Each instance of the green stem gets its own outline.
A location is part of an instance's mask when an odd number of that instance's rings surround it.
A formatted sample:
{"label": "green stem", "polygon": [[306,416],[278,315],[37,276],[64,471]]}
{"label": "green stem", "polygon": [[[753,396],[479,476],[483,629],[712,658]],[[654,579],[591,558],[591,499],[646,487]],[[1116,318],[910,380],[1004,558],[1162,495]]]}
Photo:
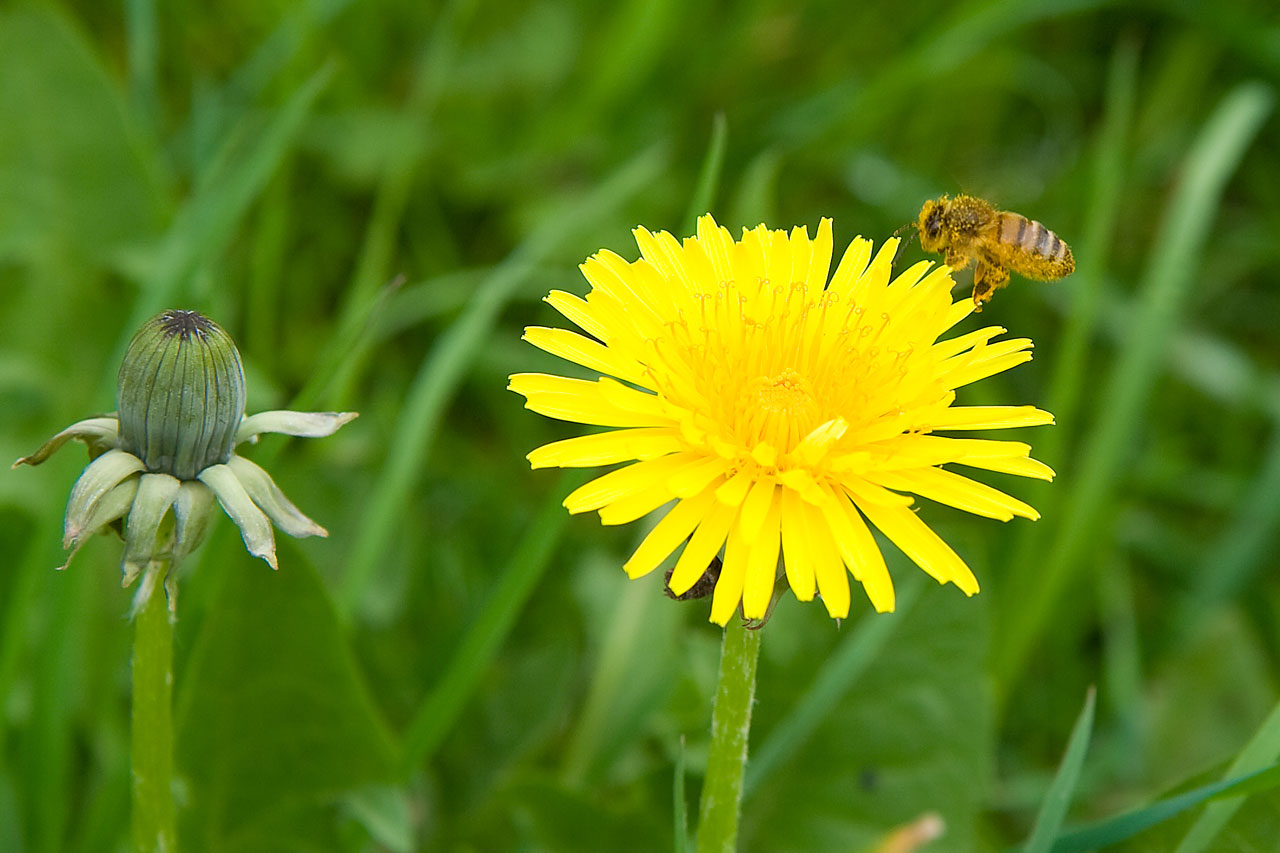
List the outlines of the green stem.
{"label": "green stem", "polygon": [[137,853],[173,853],[176,849],[176,824],[171,782],[173,773],[172,685],[173,677],[173,629],[162,584],[157,583],[136,618],[133,663],[133,693],[131,754],[132,776],[132,828],[133,850]]}
{"label": "green stem", "polygon": [[705,779],[701,797],[697,849],[698,853],[732,853],[736,848],[738,827],[760,642],[760,630],[749,630],[736,618],[725,629],[712,724],[712,735]]}

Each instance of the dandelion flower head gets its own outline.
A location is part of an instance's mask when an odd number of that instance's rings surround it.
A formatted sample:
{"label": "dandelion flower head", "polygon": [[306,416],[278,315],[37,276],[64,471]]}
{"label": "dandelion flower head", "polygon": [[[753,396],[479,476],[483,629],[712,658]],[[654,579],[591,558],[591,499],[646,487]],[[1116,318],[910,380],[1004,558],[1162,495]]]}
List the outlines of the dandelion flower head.
{"label": "dandelion flower head", "polygon": [[832,221],[824,218],[812,240],[806,230],[744,229],[740,241],[705,215],[692,239],[635,229],[641,257],[634,262],[601,250],[580,267],[592,288],[585,299],[557,290],[546,301],[586,333],[529,326],[524,339],[544,350],[601,374],[595,381],[527,372],[510,377],[510,388],[526,397],[527,407],[549,417],[612,429],[545,445],[528,454],[533,467],[589,467],[627,463],[573,491],[564,502],[571,514],[597,510],[604,524],[625,524],[674,502],[623,566],[632,578],[644,576],[681,548],[670,578],[672,592],[684,593],[722,552],[723,564],[713,595],[710,620],[724,626],[740,604],[745,618],[763,619],[781,575],[800,601],[820,597],[833,618],[848,616],[851,596],[846,570],[859,582],[877,612],[894,609],[894,589],[872,526],[940,583],[952,582],[970,596],[979,590],[973,571],[915,512],[913,494],[993,519],[1038,518],[1032,506],[942,465],[951,464],[1049,480],[1054,474],[1021,442],[937,435],[939,431],[992,430],[1052,423],[1052,415],[1031,406],[956,406],[956,389],[1030,360],[1030,339],[995,340],[1006,330],[992,326],[945,339],[941,338],[974,309],[971,299],[952,300],[949,268],[921,262],[891,277],[897,240],[890,240],[873,256],[871,241],[855,238],[828,280],[833,251]]}

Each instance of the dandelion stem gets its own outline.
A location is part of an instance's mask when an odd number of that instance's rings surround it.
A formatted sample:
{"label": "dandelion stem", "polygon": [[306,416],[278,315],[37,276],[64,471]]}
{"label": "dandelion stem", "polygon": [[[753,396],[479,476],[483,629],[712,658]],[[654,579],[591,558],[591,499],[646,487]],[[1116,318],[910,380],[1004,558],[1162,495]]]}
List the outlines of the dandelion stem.
{"label": "dandelion stem", "polygon": [[[131,760],[132,770],[132,849],[138,853],[167,853],[176,850],[176,825],[171,783],[173,767],[172,690],[173,629],[162,584],[156,583],[136,617],[132,678],[133,689]],[[165,567],[155,574],[164,577]]]}
{"label": "dandelion stem", "polygon": [[712,723],[712,736],[705,779],[701,797],[697,849],[698,853],[732,853],[736,848],[738,827],[760,642],[760,631],[747,629],[740,620],[732,619],[725,629]]}

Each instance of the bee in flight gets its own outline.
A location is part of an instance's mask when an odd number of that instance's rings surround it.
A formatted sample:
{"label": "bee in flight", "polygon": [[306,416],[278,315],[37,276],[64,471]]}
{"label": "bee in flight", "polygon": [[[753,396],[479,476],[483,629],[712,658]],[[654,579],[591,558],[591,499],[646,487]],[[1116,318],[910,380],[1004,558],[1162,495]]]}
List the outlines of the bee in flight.
{"label": "bee in flight", "polygon": [[952,199],[944,195],[938,199],[926,201],[921,209],[916,226],[922,248],[926,251],[944,253],[945,262],[953,271],[965,269],[975,259],[973,299],[977,310],[994,295],[994,291],[1008,284],[1011,270],[1031,279],[1049,281],[1065,277],[1074,271],[1074,262],[1071,250],[1055,233],[1038,222],[1017,213],[999,210],[984,200],[968,195],[960,195]]}

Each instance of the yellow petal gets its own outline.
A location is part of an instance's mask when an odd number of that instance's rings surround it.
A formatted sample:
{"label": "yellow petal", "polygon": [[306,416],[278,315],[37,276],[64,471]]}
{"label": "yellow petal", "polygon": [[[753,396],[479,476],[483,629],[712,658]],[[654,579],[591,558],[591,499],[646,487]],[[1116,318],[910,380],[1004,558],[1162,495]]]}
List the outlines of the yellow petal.
{"label": "yellow petal", "polygon": [[595,290],[599,291],[625,308],[626,322],[646,336],[657,336],[662,330],[661,318],[651,309],[652,295],[645,290],[627,262],[613,252],[602,251],[582,264],[579,268]]}
{"label": "yellow petal", "polygon": [[975,430],[1015,428],[1054,424],[1053,414],[1031,406],[950,406],[930,418],[929,427],[936,430],[953,429]]}
{"label": "yellow petal", "polygon": [[955,460],[957,464],[998,472],[1050,481],[1054,479],[1055,473],[1049,466],[1037,460],[1027,457],[1008,456],[1010,457],[965,457]]}
{"label": "yellow petal", "polygon": [[763,530],[768,515],[774,505],[775,485],[770,478],[760,478],[753,483],[740,509],[740,521],[746,542],[754,546],[755,536]]}
{"label": "yellow petal", "polygon": [[860,302],[878,302],[883,299],[885,286],[889,280],[893,260],[900,242],[899,238],[890,238],[884,242],[874,258],[854,284],[850,292],[853,299]]}
{"label": "yellow petal", "polygon": [[717,224],[710,214],[699,217],[697,224],[697,239],[705,251],[714,271],[715,276],[711,284],[731,280],[733,276],[731,252],[734,241],[728,231]]}
{"label": "yellow petal", "polygon": [[574,514],[598,509],[637,492],[663,488],[664,481],[674,471],[691,462],[688,454],[672,454],[658,459],[639,462],[610,472],[574,490],[563,502],[565,507]]}
{"label": "yellow petal", "polygon": [[936,342],[930,349],[931,355],[940,361],[945,360],[974,347],[983,345],[992,338],[1002,334],[1006,331],[1003,327],[988,326],[957,337]]}
{"label": "yellow petal", "polygon": [[747,527],[745,511],[740,518],[744,539],[749,542],[743,597],[743,614],[746,619],[763,619],[766,613],[774,592],[780,546],[780,509],[777,501],[771,501],[765,517],[757,528]]}
{"label": "yellow petal", "polygon": [[818,559],[816,548],[808,531],[805,514],[815,512],[794,490],[783,488],[780,495],[780,524],[784,566],[789,585],[799,601],[811,601],[816,592],[814,567]]}
{"label": "yellow petal", "polygon": [[876,505],[860,505],[859,508],[877,528],[881,531],[916,564],[941,583],[953,582],[969,596],[978,592],[978,582],[967,565],[949,546],[910,509],[884,507]]}
{"label": "yellow petal", "polygon": [[[891,612],[895,606],[895,593],[882,552],[854,503],[844,494],[826,490],[822,510],[841,557],[850,574],[862,584],[877,612]],[[821,589],[821,576],[818,583]]]}
{"label": "yellow petal", "polygon": [[610,375],[644,387],[649,387],[648,377],[643,366],[634,360],[620,356],[616,348],[610,348],[599,342],[568,330],[533,326],[525,327],[523,338],[535,346],[559,357],[601,373]]}
{"label": "yellow petal", "polygon": [[615,526],[629,523],[645,516],[677,497],[661,484],[656,484],[651,487],[631,494],[614,501],[598,510],[602,525]]}
{"label": "yellow petal", "polygon": [[812,247],[811,259],[803,279],[810,297],[818,295],[825,287],[833,253],[833,234],[832,219],[824,217],[820,222]]}
{"label": "yellow petal", "polygon": [[544,300],[574,324],[593,337],[608,344],[611,339],[610,329],[596,314],[587,301],[575,295],[559,290],[552,290]]}
{"label": "yellow petal", "polygon": [[737,507],[741,505],[756,480],[755,475],[743,470],[739,470],[730,477],[728,481],[717,489],[717,498],[727,505]]}
{"label": "yellow petal", "polygon": [[915,492],[922,496],[965,511],[1003,521],[1010,521],[1015,515],[1037,521],[1039,513],[1027,504],[991,487],[945,469],[930,467],[896,472],[885,472],[877,476],[878,482],[889,488]]}
{"label": "yellow petal", "polygon": [[708,491],[693,498],[679,501],[654,527],[623,566],[628,575],[633,578],[638,578],[652,571],[704,522],[715,501],[713,494]]}
{"label": "yellow petal", "polygon": [[670,285],[678,283],[681,290],[687,292],[688,271],[685,250],[681,245],[669,232],[661,231],[655,235],[642,228],[632,231],[642,255]]}
{"label": "yellow petal", "polygon": [[958,388],[1010,369],[1032,359],[1032,354],[1029,350],[1031,343],[1029,339],[1011,339],[977,349],[971,354],[958,356],[943,364],[939,369],[937,379],[950,389]]}
{"label": "yellow petal", "polygon": [[526,397],[526,408],[552,418],[597,426],[634,427],[660,425],[665,418],[623,409],[604,396],[600,382],[532,373],[525,373],[509,376],[509,389]]}
{"label": "yellow petal", "polygon": [[846,250],[828,287],[829,292],[844,299],[848,296],[854,282],[860,279],[865,270],[871,254],[872,245],[870,241],[859,237],[852,241]]}
{"label": "yellow petal", "polygon": [[845,434],[848,428],[847,420],[838,416],[815,428],[801,440],[792,453],[796,465],[807,467],[817,465],[828,452]]}
{"label": "yellow petal", "polygon": [[714,500],[712,504],[685,546],[674,568],[669,584],[673,592],[679,595],[688,591],[706,571],[712,560],[719,553],[736,518],[736,511]]}
{"label": "yellow petal", "polygon": [[870,480],[851,474],[841,476],[839,482],[850,495],[860,504],[869,503],[887,506],[909,506],[915,501],[908,495],[898,494],[887,489]]}
{"label": "yellow petal", "polygon": [[730,465],[729,461],[716,457],[702,458],[697,464],[673,474],[667,482],[673,494],[679,497],[688,497],[699,493],[728,472]]}
{"label": "yellow petal", "polygon": [[747,566],[747,548],[736,524],[729,531],[725,548],[725,555],[720,577],[714,589],[711,613],[709,621],[722,626],[726,625],[737,609],[741,601]]}
{"label": "yellow petal", "polygon": [[850,608],[851,596],[848,577],[831,530],[819,516],[819,510],[811,509],[806,514],[806,524],[810,542],[815,554],[814,570],[816,583],[829,614],[834,618],[847,618]]}
{"label": "yellow petal", "polygon": [[624,429],[561,440],[539,447],[527,456],[533,468],[558,467],[589,467],[609,465],[627,461],[654,458],[684,449],[685,443],[673,429],[668,427]]}

